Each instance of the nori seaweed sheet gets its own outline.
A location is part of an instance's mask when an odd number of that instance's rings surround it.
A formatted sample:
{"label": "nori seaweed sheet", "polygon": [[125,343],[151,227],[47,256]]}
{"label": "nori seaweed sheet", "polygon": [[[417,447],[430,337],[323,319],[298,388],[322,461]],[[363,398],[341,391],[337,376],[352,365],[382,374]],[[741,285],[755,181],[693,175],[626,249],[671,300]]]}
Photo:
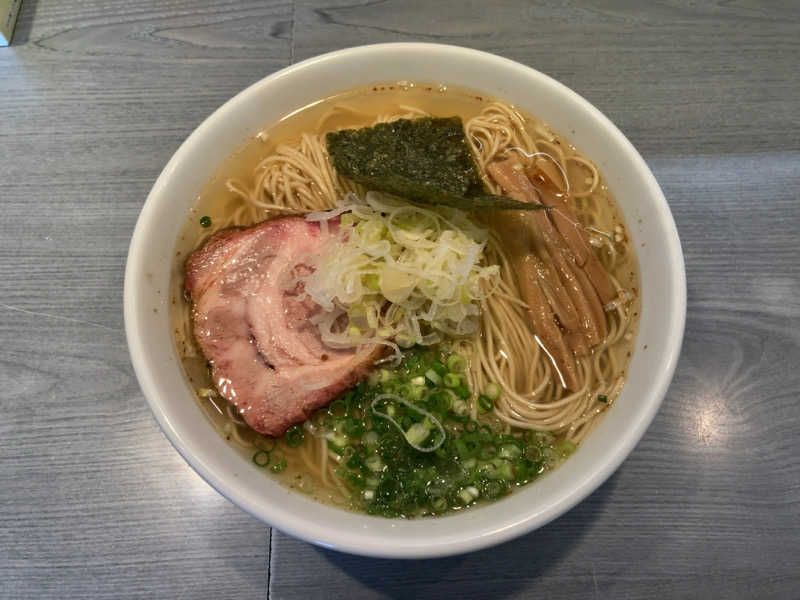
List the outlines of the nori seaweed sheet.
{"label": "nori seaweed sheet", "polygon": [[540,205],[520,202],[504,196],[496,196],[487,193],[466,141],[461,118],[456,116],[447,118],[426,117],[412,120],[402,119],[356,130],[350,129],[327,133],[326,140],[328,151],[338,172],[368,188],[388,193],[419,203],[451,206],[464,210],[487,209],[516,209],[531,210],[542,209]]}

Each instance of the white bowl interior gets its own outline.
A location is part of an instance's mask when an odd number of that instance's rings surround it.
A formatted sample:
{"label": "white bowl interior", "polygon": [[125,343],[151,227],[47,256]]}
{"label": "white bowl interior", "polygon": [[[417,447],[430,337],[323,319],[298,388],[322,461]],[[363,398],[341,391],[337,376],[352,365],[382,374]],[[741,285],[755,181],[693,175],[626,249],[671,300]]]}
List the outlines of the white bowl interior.
{"label": "white bowl interior", "polygon": [[[535,70],[496,56],[462,48],[425,44],[388,44],[344,50],[299,63],[258,82],[222,106],[191,135],[171,159],[154,186],[140,215],[130,247],[125,280],[125,322],[132,360],[143,391],[166,435],[189,463],[222,494],[253,515],[286,532],[319,545],[365,555],[391,557],[425,557],[459,553],[495,544],[539,527],[563,513],[599,486],[618,467],[641,437],[659,407],[677,362],[685,319],[685,275],[677,231],[662,192],[640,155],[612,123],[577,94]],[[223,160],[249,137],[290,112],[320,98],[361,84],[401,80],[443,83],[465,87],[512,102],[549,123],[598,164],[625,215],[639,259],[642,285],[642,318],[627,382],[619,399],[577,451],[557,470],[500,502],[442,518],[411,521],[389,520],[348,513],[320,504],[281,487],[224,442],[198,408],[181,373],[168,318],[169,280],[176,240],[197,195]]]}

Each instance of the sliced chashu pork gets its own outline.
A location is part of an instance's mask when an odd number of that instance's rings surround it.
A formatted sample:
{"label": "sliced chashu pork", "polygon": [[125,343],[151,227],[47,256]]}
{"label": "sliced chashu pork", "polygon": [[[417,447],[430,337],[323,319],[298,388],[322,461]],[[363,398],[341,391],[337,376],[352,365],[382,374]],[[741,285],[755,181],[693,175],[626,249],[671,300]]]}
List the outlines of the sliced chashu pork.
{"label": "sliced chashu pork", "polygon": [[235,405],[248,425],[258,432],[275,436],[283,434],[287,428],[308,418],[313,411],[325,405],[365,376],[380,351],[372,347],[360,350],[336,350],[323,345],[316,326],[308,320],[319,308],[297,288],[289,289],[293,269],[310,269],[305,264],[321,247],[327,239],[317,223],[310,223],[299,217],[282,217],[252,227],[227,229],[216,234],[202,247],[193,253],[186,262],[185,287],[193,303],[192,316],[195,338],[211,367],[213,382],[220,394]]}

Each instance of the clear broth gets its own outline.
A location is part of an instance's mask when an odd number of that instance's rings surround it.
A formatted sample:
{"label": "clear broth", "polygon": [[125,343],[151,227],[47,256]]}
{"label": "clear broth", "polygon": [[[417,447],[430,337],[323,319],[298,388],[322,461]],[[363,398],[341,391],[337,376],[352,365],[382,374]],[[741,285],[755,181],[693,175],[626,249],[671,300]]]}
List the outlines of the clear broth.
{"label": "clear broth", "polygon": [[[213,387],[205,359],[197,348],[192,337],[184,334],[182,317],[190,310],[183,293],[183,270],[186,257],[204,242],[213,232],[200,226],[200,219],[206,215],[214,222],[222,221],[241,200],[226,188],[226,180],[233,178],[251,182],[258,163],[274,152],[278,145],[297,141],[302,133],[369,126],[380,115],[402,112],[405,106],[421,109],[433,116],[446,117],[457,115],[465,122],[478,114],[493,99],[472,91],[439,85],[402,82],[388,84],[377,84],[344,92],[311,104],[293,112],[274,124],[267,124],[260,133],[244,141],[240,148],[224,161],[199,195],[178,241],[171,279],[171,322],[175,324],[175,342],[189,382],[194,391]],[[279,474],[269,474],[288,487],[303,492],[318,501],[347,509],[350,503],[334,485],[322,486],[316,480],[310,483],[300,458],[289,461],[287,469]],[[623,287],[633,292],[635,298],[628,307],[635,317],[625,342],[615,347],[616,359],[626,368],[631,356],[640,309],[638,273],[634,251],[630,248],[626,258],[613,273]],[[230,429],[230,421],[219,398],[213,402],[195,395],[198,404],[217,430],[250,461],[255,449],[238,444]],[[600,230],[612,232],[621,227],[623,235],[627,235],[626,223],[602,178],[592,201],[602,203],[608,208],[592,226]],[[522,110],[530,125],[550,132],[567,156],[580,154],[566,139],[552,131],[545,123]],[[278,440],[279,447],[289,458],[296,452]],[[571,179],[581,174],[571,171],[582,167],[573,166],[569,173]]]}

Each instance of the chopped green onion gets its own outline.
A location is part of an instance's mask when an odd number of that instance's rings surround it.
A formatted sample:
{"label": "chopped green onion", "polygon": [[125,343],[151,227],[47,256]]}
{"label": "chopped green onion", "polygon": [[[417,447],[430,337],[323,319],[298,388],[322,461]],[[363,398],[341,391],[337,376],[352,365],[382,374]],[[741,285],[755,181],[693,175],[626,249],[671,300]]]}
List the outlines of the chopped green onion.
{"label": "chopped green onion", "polygon": [[364,478],[362,474],[354,471],[346,471],[341,468],[336,471],[341,474],[345,479],[349,483],[354,487],[358,489],[365,489],[365,482]]}
{"label": "chopped green onion", "polygon": [[500,448],[499,455],[502,459],[503,458],[515,459],[520,457],[522,453],[522,449],[520,445],[513,443],[509,443],[504,445]]}
{"label": "chopped green onion", "polygon": [[544,448],[542,452],[543,460],[551,467],[556,465],[560,456],[558,451],[553,448]]}
{"label": "chopped green onion", "polygon": [[330,442],[334,445],[340,448],[344,448],[348,443],[348,437],[343,434],[334,432],[330,432],[324,437]]}
{"label": "chopped green onion", "polygon": [[359,419],[351,417],[346,417],[343,421],[342,429],[345,435],[349,438],[358,438],[364,433],[365,427],[364,423]]}
{"label": "chopped green onion", "polygon": [[256,465],[262,468],[266,467],[270,461],[270,455],[268,451],[263,450],[259,450],[253,454],[252,460]]}
{"label": "chopped green onion", "polygon": [[[427,399],[427,405],[430,410],[436,412],[445,412],[451,406],[451,401],[448,394],[439,392],[428,394]],[[419,387],[420,391],[422,391]]]}
{"label": "chopped green onion", "polygon": [[604,403],[608,403],[608,399],[606,395],[598,395],[597,400],[600,402]]}
{"label": "chopped green onion", "polygon": [[568,440],[563,440],[554,448],[557,453],[562,457],[566,457],[574,453],[577,447],[574,443]]}
{"label": "chopped green onion", "polygon": [[203,228],[207,228],[211,226],[212,222],[211,218],[208,216],[202,216],[199,222],[200,224]]}
{"label": "chopped green onion", "polygon": [[513,479],[513,471],[510,462],[504,461],[495,469],[495,477],[499,479],[509,480]]}
{"label": "chopped green onion", "polygon": [[482,460],[488,460],[492,459],[496,457],[498,453],[497,448],[492,444],[485,444],[481,449],[478,457]]}
{"label": "chopped green onion", "polygon": [[437,512],[441,512],[445,510],[448,506],[447,500],[441,496],[437,496],[431,499],[431,505],[433,509]]}
{"label": "chopped green onion", "polygon": [[425,372],[425,377],[435,385],[439,385],[442,381],[442,377],[435,371],[432,368]]}
{"label": "chopped green onion", "polygon": [[495,465],[491,462],[482,462],[478,468],[478,472],[481,477],[491,479],[496,477],[496,470]]}
{"label": "chopped green onion", "polygon": [[459,496],[466,505],[470,503],[477,498],[480,494],[479,490],[474,486],[469,486],[464,488],[459,492]]}
{"label": "chopped green onion", "polygon": [[466,400],[470,398],[472,394],[468,388],[463,385],[459,385],[458,387],[454,388],[454,391],[459,398]]}
{"label": "chopped green onion", "polygon": [[534,461],[538,461],[543,458],[543,454],[542,450],[539,446],[533,445],[529,445],[525,451],[525,455],[527,459]]}
{"label": "chopped green onion", "polygon": [[385,465],[381,457],[377,454],[373,454],[365,459],[364,463],[371,471],[375,472],[379,472],[383,469]]}
{"label": "chopped green onion", "polygon": [[424,384],[421,386],[414,385],[408,392],[407,396],[413,400],[419,400],[422,398],[426,391]]}
{"label": "chopped green onion", "polygon": [[304,438],[304,433],[299,426],[296,425],[291,427],[286,431],[285,436],[285,440],[288,446],[294,448],[299,446],[303,442]]}
{"label": "chopped green onion", "polygon": [[468,439],[468,436],[464,436],[455,439],[455,445],[459,456],[463,459],[468,459],[474,457],[478,450],[478,445],[474,440]]}
{"label": "chopped green onion", "polygon": [[396,387],[395,393],[402,398],[408,397],[412,395],[412,386],[405,384],[401,384]]}
{"label": "chopped green onion", "polygon": [[442,362],[438,361],[434,361],[431,365],[431,369],[435,372],[442,377],[447,374],[448,370],[446,366]]}
{"label": "chopped green onion", "polygon": [[447,362],[447,367],[450,372],[460,373],[465,371],[467,364],[467,360],[461,355],[457,354],[453,354],[448,357]]}
{"label": "chopped green onion", "polygon": [[[508,494],[513,486],[525,485],[556,465],[575,449],[575,445],[547,432],[528,431],[512,435],[503,433],[498,424],[480,423],[496,407],[501,391],[498,384],[485,385],[473,395],[463,371],[468,367],[463,356],[443,353],[436,347],[416,346],[404,353],[401,363],[394,367],[387,366],[374,370],[371,378],[346,392],[326,408],[318,410],[304,427],[316,435],[323,435],[336,475],[352,495],[350,500],[368,514],[394,518],[439,514],[470,506],[481,498],[494,499]],[[260,467],[279,473],[288,467],[287,458],[273,438],[256,436],[253,461]],[[302,427],[288,429],[283,441],[290,447],[302,436],[309,436]],[[471,419],[471,410],[478,410],[479,421]]]}
{"label": "chopped green onion", "polygon": [[426,427],[423,423],[415,423],[405,432],[406,441],[413,446],[419,446],[430,434],[430,429]]}
{"label": "chopped green onion", "polygon": [[487,385],[484,391],[484,394],[493,400],[497,400],[500,396],[501,392],[501,389],[499,385],[493,382]]}
{"label": "chopped green onion", "polygon": [[449,388],[455,388],[459,386],[462,378],[458,375],[453,373],[447,373],[443,379],[444,385]]}
{"label": "chopped green onion", "polygon": [[468,404],[464,401],[459,399],[453,402],[453,412],[457,415],[461,416],[465,416],[469,412],[469,408]]}
{"label": "chopped green onion", "polygon": [[[396,395],[390,394],[380,394],[372,401],[370,406],[373,415],[387,420],[401,432],[410,446],[419,452],[434,452],[443,445],[447,437],[444,428],[437,418],[422,408]],[[426,423],[414,423],[409,415],[401,416],[402,425],[394,419],[395,413],[394,408],[395,404],[402,406],[404,411],[410,410],[424,417]],[[438,429],[439,434],[431,446],[422,447],[419,442],[423,441],[429,436],[430,432],[434,428]],[[384,412],[378,409],[377,403],[390,399],[394,403],[387,405]],[[411,423],[410,429],[406,429]]]}

